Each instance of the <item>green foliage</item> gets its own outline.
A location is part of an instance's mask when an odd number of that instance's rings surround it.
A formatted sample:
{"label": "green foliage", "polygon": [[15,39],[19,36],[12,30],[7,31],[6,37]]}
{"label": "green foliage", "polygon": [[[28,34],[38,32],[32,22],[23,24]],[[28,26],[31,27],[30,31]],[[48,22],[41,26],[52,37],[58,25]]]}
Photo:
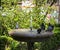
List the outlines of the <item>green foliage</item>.
{"label": "green foliage", "polygon": [[[46,4],[47,0],[41,0],[37,1],[39,0],[34,0],[37,5],[37,6],[31,9],[34,11],[30,12],[26,12],[22,11],[21,6],[20,8],[17,4],[18,0],[2,0],[2,7],[5,7],[1,10],[0,11],[0,50],[5,50],[5,46],[7,45],[8,46],[6,50],[20,50],[21,48],[21,43],[18,42],[14,40],[10,37],[8,37],[9,35],[8,36],[8,31],[12,30],[10,29],[15,29],[17,21],[18,23],[19,28],[30,28],[30,22],[31,18],[30,18],[32,15],[32,24],[34,29],[35,29],[39,28],[41,23],[44,22],[44,25],[45,23],[46,27],[49,27],[47,25],[49,24],[45,22],[46,15],[42,14],[41,13],[41,12],[45,12],[48,11],[48,13],[51,13],[52,9],[51,7],[47,7],[47,9],[44,5]],[[60,30],[59,32],[60,28],[59,27],[55,27],[53,32],[55,33],[54,36],[53,36],[47,41],[45,41],[41,43],[35,43],[34,45],[36,50],[36,48],[37,48],[41,50],[56,50],[57,47],[60,43],[59,44],[60,40],[60,37],[59,39],[60,34],[59,36]],[[54,25],[55,23],[55,21],[52,17],[50,20],[50,23]],[[24,46],[26,45],[27,46],[25,42],[23,45],[22,43],[22,47],[23,49],[21,50],[24,50],[28,48]],[[14,5],[10,5],[12,4],[12,1]],[[41,8],[42,6],[43,8],[44,9]],[[4,35],[6,36],[1,36]],[[8,49],[9,48],[11,49]]]}
{"label": "green foliage", "polygon": [[44,5],[45,3],[46,5],[47,0],[41,0],[37,1],[39,0],[34,0],[34,1],[37,7],[38,6],[39,7]]}
{"label": "green foliage", "polygon": [[[9,46],[10,50],[15,50],[19,43],[20,42],[18,42],[14,40],[10,37],[6,36],[0,36],[0,50],[5,50],[6,49],[7,50]],[[5,47],[6,47],[6,48],[5,49]]]}
{"label": "green foliage", "polygon": [[7,43],[7,37],[5,36],[0,36],[0,50],[5,50],[5,47]]}
{"label": "green foliage", "polygon": [[57,50],[57,49],[60,44],[59,41],[60,43],[60,36],[59,38],[60,34],[60,33],[59,33],[55,35],[50,38],[49,40],[42,42],[41,46],[41,50]]}
{"label": "green foliage", "polygon": [[60,24],[56,24],[54,30],[54,35],[52,37],[45,41],[41,43],[41,50],[57,50],[57,49],[60,45],[60,26],[59,28]]}

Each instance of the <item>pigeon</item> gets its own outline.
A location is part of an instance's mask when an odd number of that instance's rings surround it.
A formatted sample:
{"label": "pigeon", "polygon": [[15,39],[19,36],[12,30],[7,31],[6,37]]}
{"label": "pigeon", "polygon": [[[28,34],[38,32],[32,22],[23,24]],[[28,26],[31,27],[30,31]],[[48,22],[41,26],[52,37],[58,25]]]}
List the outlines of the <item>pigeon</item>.
{"label": "pigeon", "polygon": [[45,30],[45,26],[43,22],[40,26],[42,27],[38,29],[37,30],[37,31],[39,35],[41,31]]}
{"label": "pigeon", "polygon": [[40,26],[41,26],[41,30],[45,30],[45,26],[43,22]]}
{"label": "pigeon", "polygon": [[40,27],[38,30],[37,28],[37,32],[39,35],[41,31]]}
{"label": "pigeon", "polygon": [[49,23],[48,27],[46,31],[52,32],[54,28],[54,26]]}

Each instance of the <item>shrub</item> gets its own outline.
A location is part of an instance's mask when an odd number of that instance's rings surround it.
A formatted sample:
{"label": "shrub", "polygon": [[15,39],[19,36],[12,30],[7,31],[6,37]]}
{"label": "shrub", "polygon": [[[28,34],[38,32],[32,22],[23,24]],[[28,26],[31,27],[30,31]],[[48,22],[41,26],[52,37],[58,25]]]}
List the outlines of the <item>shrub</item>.
{"label": "shrub", "polygon": [[13,47],[13,50],[14,50],[18,42],[14,40],[10,37],[4,36],[0,36],[0,50],[7,50],[8,47],[10,50],[12,50]]}
{"label": "shrub", "polygon": [[41,50],[57,50],[57,49],[60,45],[60,26],[59,28],[60,25],[55,25],[54,34],[53,36],[46,41],[43,41],[41,44]]}

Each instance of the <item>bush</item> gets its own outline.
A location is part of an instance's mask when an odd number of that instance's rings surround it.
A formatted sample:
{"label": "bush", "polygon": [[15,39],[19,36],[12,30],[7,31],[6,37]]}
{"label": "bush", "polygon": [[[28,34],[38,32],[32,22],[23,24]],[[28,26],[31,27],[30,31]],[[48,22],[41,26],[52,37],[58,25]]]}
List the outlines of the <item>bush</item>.
{"label": "bush", "polygon": [[5,50],[5,47],[7,43],[7,37],[3,36],[0,36],[0,50]]}
{"label": "bush", "polygon": [[[54,31],[54,35],[46,41],[42,42],[41,45],[41,50],[57,50],[57,49],[60,45],[60,26],[59,28],[60,24],[59,26],[57,25],[56,24]],[[58,27],[58,28],[57,29],[57,27]]]}
{"label": "bush", "polygon": [[18,42],[14,40],[10,37],[4,36],[0,36],[0,50],[7,50],[9,48],[11,50],[15,50],[16,46],[17,46]]}

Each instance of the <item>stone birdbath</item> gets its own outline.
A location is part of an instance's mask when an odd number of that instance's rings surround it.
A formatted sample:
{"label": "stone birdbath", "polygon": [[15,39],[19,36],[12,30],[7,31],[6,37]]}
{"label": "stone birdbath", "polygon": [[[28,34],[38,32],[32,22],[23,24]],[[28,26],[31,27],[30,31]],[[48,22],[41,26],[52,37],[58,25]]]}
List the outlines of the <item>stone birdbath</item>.
{"label": "stone birdbath", "polygon": [[14,29],[10,31],[9,34],[12,38],[18,41],[24,42],[28,42],[27,43],[28,50],[35,50],[33,49],[34,47],[34,42],[41,42],[49,39],[53,34],[52,32],[42,32],[39,34],[38,34],[36,29],[33,29],[32,31],[29,29]]}

